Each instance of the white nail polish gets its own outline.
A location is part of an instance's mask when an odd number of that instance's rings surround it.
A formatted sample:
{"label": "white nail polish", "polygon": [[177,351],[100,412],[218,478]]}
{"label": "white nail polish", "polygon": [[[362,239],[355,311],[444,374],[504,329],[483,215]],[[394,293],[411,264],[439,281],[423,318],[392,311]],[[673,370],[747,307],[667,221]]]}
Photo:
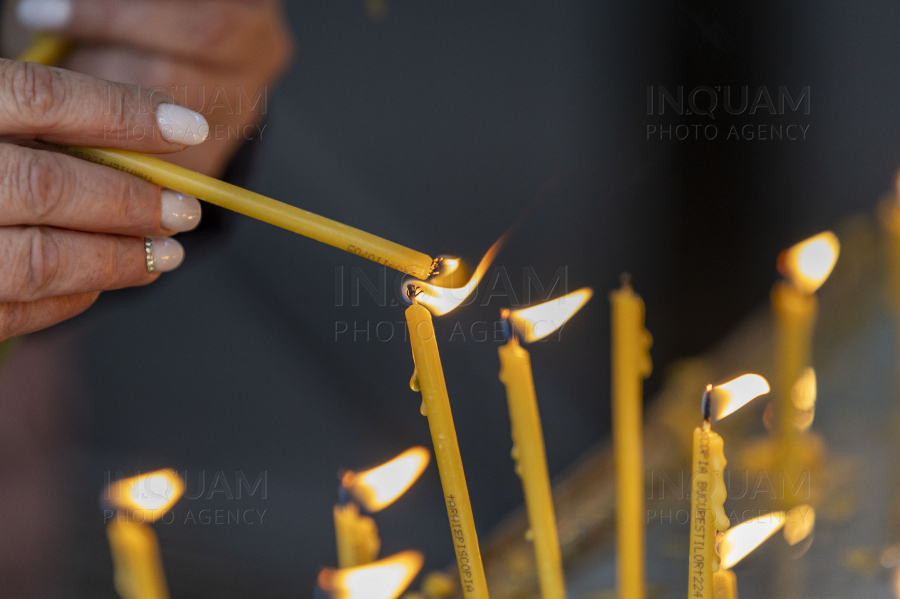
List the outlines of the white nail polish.
{"label": "white nail polish", "polygon": [[199,201],[192,196],[164,188],[161,193],[161,227],[178,232],[185,232],[193,229],[200,223],[202,210]]}
{"label": "white nail polish", "polygon": [[163,238],[152,238],[152,244],[154,267],[156,272],[167,272],[175,269],[181,264],[184,258],[184,250],[180,243],[169,237]]}
{"label": "white nail polish", "polygon": [[56,31],[64,28],[69,22],[72,16],[72,4],[70,0],[22,0],[17,4],[16,15],[19,23],[27,28],[48,31]]}
{"label": "white nail polish", "polygon": [[166,103],[158,105],[157,112],[157,120],[162,136],[165,140],[190,146],[200,144],[209,137],[209,125],[205,118],[197,112],[175,104]]}

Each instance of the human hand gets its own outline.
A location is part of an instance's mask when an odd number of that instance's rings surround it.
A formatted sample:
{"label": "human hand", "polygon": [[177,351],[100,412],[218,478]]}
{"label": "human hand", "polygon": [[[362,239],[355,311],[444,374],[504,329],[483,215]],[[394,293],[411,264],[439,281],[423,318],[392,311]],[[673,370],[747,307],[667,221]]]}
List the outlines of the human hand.
{"label": "human hand", "polygon": [[286,67],[293,50],[293,43],[279,0],[20,0],[16,11],[19,23],[28,28],[56,33],[77,43],[70,55],[60,66],[106,79],[163,90],[184,105],[203,114],[210,124],[210,139],[206,144],[169,158],[172,162],[208,175],[219,176],[241,143],[247,139],[265,135],[259,126],[268,101],[268,88]]}
{"label": "human hand", "polygon": [[[0,340],[39,330],[80,313],[93,303],[101,291],[147,284],[182,262],[184,251],[170,235],[193,228],[200,220],[200,204],[195,198],[169,191],[131,175],[59,153],[8,143],[39,141],[72,145],[103,146],[157,154],[176,152],[205,140],[207,124],[201,115],[177,105],[161,93],[36,64],[0,59],[0,136],[5,141],[0,144]],[[125,135],[140,130],[142,135]]]}

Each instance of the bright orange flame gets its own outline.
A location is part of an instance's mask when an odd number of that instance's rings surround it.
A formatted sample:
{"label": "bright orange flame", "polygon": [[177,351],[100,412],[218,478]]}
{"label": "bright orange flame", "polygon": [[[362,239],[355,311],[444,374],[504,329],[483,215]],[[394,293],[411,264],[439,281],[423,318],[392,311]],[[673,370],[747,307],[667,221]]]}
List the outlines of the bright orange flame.
{"label": "bright orange flame", "polygon": [[114,482],[108,490],[109,501],[114,507],[132,512],[142,512],[146,520],[152,522],[158,519],[173,505],[178,501],[184,490],[184,482],[173,469],[164,469],[153,472],[124,479]]}
{"label": "bright orange flame", "polygon": [[587,287],[545,303],[511,312],[509,318],[526,342],[530,343],[548,336],[566,323],[593,295],[593,290]]}
{"label": "bright orange flame", "polygon": [[387,558],[362,566],[337,570],[333,569],[325,569],[318,575],[318,586],[330,595],[331,599],[395,599],[406,589],[421,569],[423,562],[423,555],[414,551],[405,551]]}
{"label": "bright orange flame", "polygon": [[790,545],[796,545],[808,537],[813,532],[815,525],[815,511],[810,505],[802,505],[788,511],[784,531],[783,533],[786,540]]}
{"label": "bright orange flame", "polygon": [[426,468],[430,460],[430,452],[423,447],[412,447],[384,464],[360,473],[348,472],[343,477],[343,484],[353,496],[368,512],[377,512],[391,504],[410,488]]}
{"label": "bright orange flame", "polygon": [[493,244],[477,266],[475,272],[466,284],[459,287],[442,287],[416,280],[404,281],[404,288],[409,284],[413,285],[418,289],[417,302],[427,307],[434,315],[441,316],[455,309],[470,296],[477,287],[495,258],[505,240],[505,235]]}
{"label": "bright orange flame", "polygon": [[770,391],[769,385],[765,378],[756,374],[747,374],[713,388],[712,397],[711,415],[714,420],[719,420],[739,409],[753,399]]}
{"label": "bright orange flame", "polygon": [[724,534],[719,542],[718,549],[721,561],[720,569],[729,569],[750,553],[784,525],[786,521],[786,512],[774,512],[744,522],[729,529]]}
{"label": "bright orange flame", "polygon": [[830,274],[839,256],[840,246],[838,239],[832,232],[826,231],[808,239],[786,250],[779,256],[778,263],[779,271],[791,280],[796,287],[807,293],[813,293],[823,284]]}

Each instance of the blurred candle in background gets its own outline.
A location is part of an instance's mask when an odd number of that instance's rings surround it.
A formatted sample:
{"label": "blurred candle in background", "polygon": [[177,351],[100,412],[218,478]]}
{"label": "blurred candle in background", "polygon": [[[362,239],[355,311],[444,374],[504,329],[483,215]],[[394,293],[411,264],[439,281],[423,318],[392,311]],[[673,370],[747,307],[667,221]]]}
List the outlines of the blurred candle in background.
{"label": "blurred candle in background", "polygon": [[[801,432],[797,427],[798,412],[793,395],[794,389],[807,367],[811,365],[812,342],[818,308],[815,292],[828,278],[837,260],[839,253],[839,243],[837,237],[829,231],[810,238],[784,251],[778,258],[778,269],[785,278],[776,284],[772,293],[772,301],[777,323],[777,335],[775,355],[778,371],[777,384],[778,395],[776,399],[777,463],[788,479],[788,484],[795,485],[801,473],[802,448],[800,444]],[[794,497],[782,497],[782,503],[794,504]]]}
{"label": "blurred candle in background", "polygon": [[168,469],[116,481],[110,485],[103,500],[117,511],[107,526],[107,537],[110,545],[114,569],[114,585],[117,593],[124,599],[169,599],[168,591],[157,536],[149,524],[161,518],[182,495],[184,488],[183,480],[172,470]]}
{"label": "blurred candle in background", "polygon": [[627,279],[619,289],[610,293],[611,313],[611,368],[613,435],[616,480],[617,584],[619,596],[643,599],[645,595],[645,527],[643,445],[642,422],[642,381],[651,373],[652,363],[649,351],[653,339],[645,328],[645,308],[642,299],[635,293]]}
{"label": "blurred candle in background", "polygon": [[368,564],[376,559],[381,545],[376,524],[372,518],[360,514],[359,505],[372,514],[389,506],[406,492],[424,471],[430,460],[429,451],[422,447],[412,447],[384,464],[359,473],[348,471],[343,475],[339,489],[339,503],[334,508],[334,517],[339,569],[343,569]]}

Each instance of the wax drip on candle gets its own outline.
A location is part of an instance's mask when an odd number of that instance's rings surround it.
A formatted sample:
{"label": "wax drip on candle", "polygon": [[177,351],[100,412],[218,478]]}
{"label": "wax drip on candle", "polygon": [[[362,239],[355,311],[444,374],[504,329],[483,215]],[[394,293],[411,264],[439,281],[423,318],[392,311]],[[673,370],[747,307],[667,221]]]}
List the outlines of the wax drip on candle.
{"label": "wax drip on candle", "polygon": [[[412,284],[407,286],[406,293],[408,300],[412,305],[416,305],[416,297],[421,293],[421,289]],[[418,377],[418,371],[415,367],[409,384],[412,391],[420,393],[421,389]],[[425,402],[423,398],[420,408],[420,414],[427,417],[427,411]],[[445,259],[442,257],[435,259],[436,267]]]}

